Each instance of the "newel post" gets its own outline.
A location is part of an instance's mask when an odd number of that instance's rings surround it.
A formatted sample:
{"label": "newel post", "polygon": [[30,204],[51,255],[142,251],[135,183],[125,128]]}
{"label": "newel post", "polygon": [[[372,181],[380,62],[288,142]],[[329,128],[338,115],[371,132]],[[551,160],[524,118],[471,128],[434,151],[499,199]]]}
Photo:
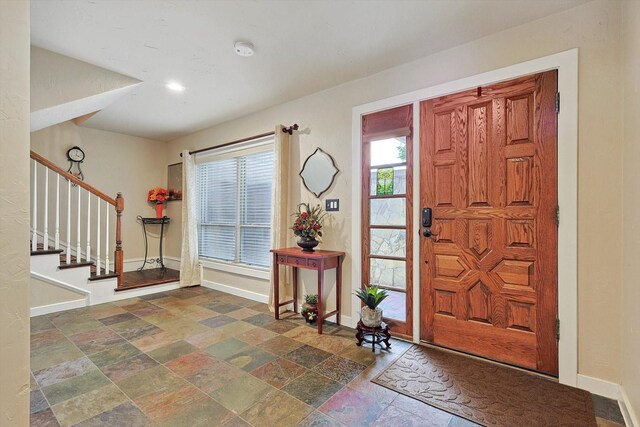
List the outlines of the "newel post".
{"label": "newel post", "polygon": [[118,275],[118,287],[121,287],[123,282],[123,278],[124,258],[122,248],[122,232],[121,219],[122,213],[124,209],[124,200],[121,193],[119,191],[117,194],[115,207],[116,211],[116,247],[114,257],[114,268]]}

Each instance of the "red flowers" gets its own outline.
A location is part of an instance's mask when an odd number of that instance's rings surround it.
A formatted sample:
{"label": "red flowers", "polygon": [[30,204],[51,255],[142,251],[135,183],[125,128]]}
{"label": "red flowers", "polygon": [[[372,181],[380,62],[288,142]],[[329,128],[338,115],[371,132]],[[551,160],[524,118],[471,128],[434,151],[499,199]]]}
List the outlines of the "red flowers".
{"label": "red flowers", "polygon": [[311,209],[308,204],[302,203],[298,205],[298,210],[292,214],[295,218],[293,226],[291,228],[296,236],[317,238],[322,236],[322,231],[323,221],[326,214],[319,205],[317,205]]}
{"label": "red flowers", "polygon": [[147,201],[151,203],[162,203],[167,200],[167,199],[169,195],[169,191],[163,188],[157,187],[159,188],[154,188],[150,190],[149,189]]}

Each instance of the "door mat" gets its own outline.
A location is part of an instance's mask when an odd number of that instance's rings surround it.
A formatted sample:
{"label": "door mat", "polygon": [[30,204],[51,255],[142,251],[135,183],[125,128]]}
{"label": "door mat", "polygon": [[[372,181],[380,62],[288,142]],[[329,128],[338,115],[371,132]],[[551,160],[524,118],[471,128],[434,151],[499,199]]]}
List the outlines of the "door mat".
{"label": "door mat", "polygon": [[564,426],[596,427],[596,422],[590,392],[563,385],[539,376],[493,363],[446,351],[422,346],[413,346],[397,360],[371,381],[375,383],[453,414],[485,426],[533,427]]}

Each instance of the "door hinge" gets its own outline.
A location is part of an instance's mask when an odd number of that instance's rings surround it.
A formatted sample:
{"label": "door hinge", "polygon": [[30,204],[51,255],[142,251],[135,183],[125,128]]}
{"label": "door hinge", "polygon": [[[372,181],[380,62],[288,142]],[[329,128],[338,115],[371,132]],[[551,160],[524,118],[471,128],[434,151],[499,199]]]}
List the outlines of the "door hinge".
{"label": "door hinge", "polygon": [[555,214],[555,218],[557,226],[558,227],[559,227],[560,219],[560,208],[558,205],[556,208]]}
{"label": "door hinge", "polygon": [[556,113],[559,113],[560,111],[560,94],[558,91],[556,94]]}
{"label": "door hinge", "polygon": [[556,319],[556,335],[558,341],[560,338],[560,320],[558,319]]}

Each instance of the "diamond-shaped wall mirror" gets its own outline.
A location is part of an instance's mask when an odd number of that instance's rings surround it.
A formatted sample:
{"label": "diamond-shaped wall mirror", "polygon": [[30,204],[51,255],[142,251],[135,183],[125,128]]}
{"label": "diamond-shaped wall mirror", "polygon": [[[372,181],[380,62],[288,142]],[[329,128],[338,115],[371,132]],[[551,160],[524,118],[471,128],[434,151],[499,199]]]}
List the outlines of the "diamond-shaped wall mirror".
{"label": "diamond-shaped wall mirror", "polygon": [[305,161],[301,171],[300,175],[306,188],[318,198],[326,191],[330,188],[336,175],[339,171],[336,167],[333,158],[318,147]]}

